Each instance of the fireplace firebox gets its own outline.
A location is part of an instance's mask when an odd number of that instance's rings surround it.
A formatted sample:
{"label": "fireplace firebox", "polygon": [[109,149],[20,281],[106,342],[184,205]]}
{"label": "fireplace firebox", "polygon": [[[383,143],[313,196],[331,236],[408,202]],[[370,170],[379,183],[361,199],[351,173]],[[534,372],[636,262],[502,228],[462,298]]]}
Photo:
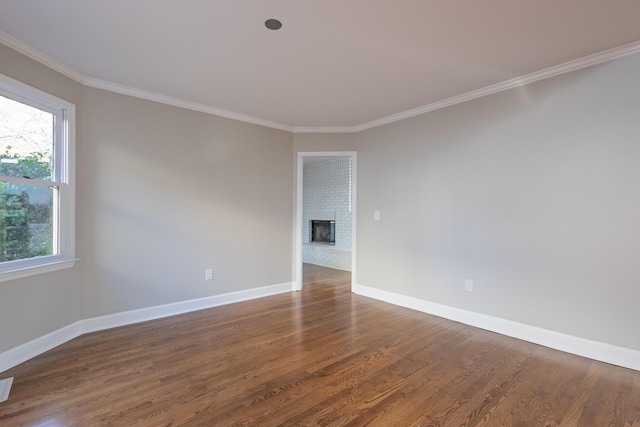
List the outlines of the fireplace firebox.
{"label": "fireplace firebox", "polygon": [[335,245],[335,221],[331,220],[311,220],[311,242]]}

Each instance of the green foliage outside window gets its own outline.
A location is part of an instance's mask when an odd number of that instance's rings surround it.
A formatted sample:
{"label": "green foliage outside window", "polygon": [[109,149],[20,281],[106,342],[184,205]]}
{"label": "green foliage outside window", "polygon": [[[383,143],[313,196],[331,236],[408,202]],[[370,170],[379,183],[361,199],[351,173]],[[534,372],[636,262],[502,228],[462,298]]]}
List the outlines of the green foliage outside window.
{"label": "green foliage outside window", "polygon": [[[53,254],[53,233],[52,222],[53,190],[48,186],[0,181],[0,262],[31,258],[39,256],[49,255]],[[11,152],[11,147],[7,146],[4,153],[0,155],[0,175],[30,179],[47,180],[51,178],[51,164],[43,153],[36,152],[25,156],[20,156]]]}

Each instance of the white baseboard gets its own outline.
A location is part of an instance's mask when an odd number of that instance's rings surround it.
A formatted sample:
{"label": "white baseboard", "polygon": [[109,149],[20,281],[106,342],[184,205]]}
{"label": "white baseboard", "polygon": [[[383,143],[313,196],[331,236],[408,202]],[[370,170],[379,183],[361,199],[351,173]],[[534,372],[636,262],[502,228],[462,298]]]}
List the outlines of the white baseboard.
{"label": "white baseboard", "polygon": [[137,323],[219,306],[292,291],[293,283],[285,283],[274,285],[207,297],[117,313],[81,320],[14,348],[0,354],[0,373],[5,371],[83,334]]}
{"label": "white baseboard", "polygon": [[640,371],[640,351],[582,338],[525,324],[452,307],[361,285],[355,284],[351,287],[354,293],[451,320],[544,346],[573,354],[635,370]]}
{"label": "white baseboard", "polygon": [[283,283],[285,284],[274,285],[201,298],[173,303],[106,315],[87,319],[80,322],[82,325],[82,333],[88,333],[127,325],[185,313],[248,300],[292,291],[292,283]]}
{"label": "white baseboard", "polygon": [[56,347],[82,334],[81,320],[79,321],[42,336],[31,341],[0,353],[0,373]]}

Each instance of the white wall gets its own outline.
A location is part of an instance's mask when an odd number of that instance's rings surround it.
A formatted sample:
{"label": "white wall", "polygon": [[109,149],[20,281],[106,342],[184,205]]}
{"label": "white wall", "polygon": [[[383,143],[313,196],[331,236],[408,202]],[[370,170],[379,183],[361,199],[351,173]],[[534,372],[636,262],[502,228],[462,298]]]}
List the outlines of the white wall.
{"label": "white wall", "polygon": [[[640,281],[639,277],[640,229],[640,55],[636,54],[606,63],[357,134],[358,166],[358,242],[357,263],[358,284],[474,312],[480,313],[640,351],[640,336],[635,329],[640,322]],[[475,292],[463,291],[465,278],[474,279]],[[381,221],[373,221],[373,210],[381,210]]]}
{"label": "white wall", "polygon": [[[351,158],[334,158],[312,162],[304,165],[303,178],[303,239],[302,254],[303,262],[349,271],[351,270],[352,223],[351,196]],[[335,245],[329,245],[311,242],[310,220],[335,220]]]}

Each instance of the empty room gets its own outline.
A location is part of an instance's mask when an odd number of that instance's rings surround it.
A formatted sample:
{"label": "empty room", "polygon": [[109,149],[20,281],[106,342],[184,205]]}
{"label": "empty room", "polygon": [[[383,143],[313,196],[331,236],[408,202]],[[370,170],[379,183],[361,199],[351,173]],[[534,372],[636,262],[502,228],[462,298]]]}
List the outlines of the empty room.
{"label": "empty room", "polygon": [[515,426],[640,427],[640,2],[621,0],[464,1],[137,0],[1,0],[0,5],[0,426]]}

